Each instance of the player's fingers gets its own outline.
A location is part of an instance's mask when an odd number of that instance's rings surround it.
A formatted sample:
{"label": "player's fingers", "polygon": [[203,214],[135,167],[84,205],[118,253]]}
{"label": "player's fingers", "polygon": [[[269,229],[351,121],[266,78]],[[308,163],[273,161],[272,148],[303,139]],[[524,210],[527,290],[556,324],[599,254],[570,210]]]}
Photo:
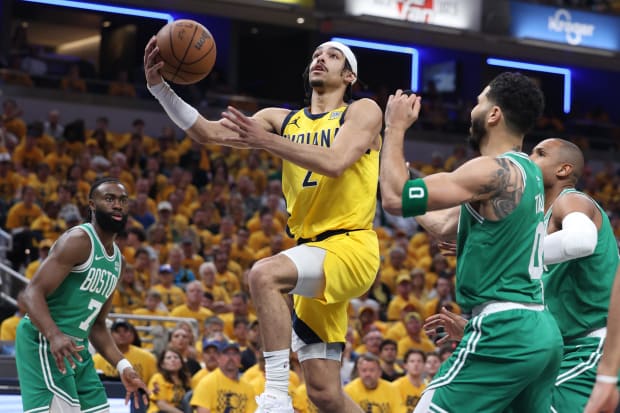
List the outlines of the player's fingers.
{"label": "player's fingers", "polygon": [[240,121],[237,123],[245,123],[245,124],[249,123],[249,119],[244,113],[232,106],[227,106],[227,110],[235,116]]}
{"label": "player's fingers", "polygon": [[55,361],[58,369],[62,374],[66,374],[65,360],[64,356],[61,354],[54,354]]}

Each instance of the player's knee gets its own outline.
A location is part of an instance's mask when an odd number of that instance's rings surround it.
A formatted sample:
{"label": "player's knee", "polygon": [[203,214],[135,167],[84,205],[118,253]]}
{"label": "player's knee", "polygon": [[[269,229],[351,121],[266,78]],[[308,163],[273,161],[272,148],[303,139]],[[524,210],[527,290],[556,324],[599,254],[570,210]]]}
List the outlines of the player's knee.
{"label": "player's knee", "polygon": [[254,291],[261,289],[274,289],[278,285],[278,280],[271,261],[269,258],[258,261],[254,264],[248,274],[248,281],[250,288]]}
{"label": "player's knee", "polygon": [[308,397],[319,410],[328,412],[337,411],[343,404],[343,396],[341,388],[338,386],[331,386],[327,383],[319,380],[313,380],[307,383],[307,389]]}

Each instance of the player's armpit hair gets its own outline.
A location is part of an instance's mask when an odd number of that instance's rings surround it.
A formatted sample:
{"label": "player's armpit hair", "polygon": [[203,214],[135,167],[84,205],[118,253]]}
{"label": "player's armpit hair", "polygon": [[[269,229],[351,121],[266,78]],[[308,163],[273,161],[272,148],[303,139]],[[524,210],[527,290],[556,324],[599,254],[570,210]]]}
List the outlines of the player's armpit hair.
{"label": "player's armpit hair", "polygon": [[493,208],[494,214],[498,220],[507,216],[518,206],[523,194],[523,180],[521,175],[514,163],[507,158],[495,158],[498,167],[491,172],[490,179],[481,186],[473,201],[488,198]]}
{"label": "player's armpit hair", "polygon": [[562,219],[562,229],[546,236],[544,242],[544,264],[553,264],[563,262],[572,259],[584,257],[592,254],[596,247],[598,239],[598,231],[593,221],[587,216],[580,212],[571,212]]}

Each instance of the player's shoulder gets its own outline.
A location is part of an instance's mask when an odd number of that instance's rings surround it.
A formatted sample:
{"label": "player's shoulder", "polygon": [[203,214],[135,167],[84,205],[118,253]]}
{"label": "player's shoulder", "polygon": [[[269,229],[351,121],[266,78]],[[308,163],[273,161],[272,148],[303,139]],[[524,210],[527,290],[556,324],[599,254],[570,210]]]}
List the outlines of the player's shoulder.
{"label": "player's shoulder", "polygon": [[382,120],[382,112],[378,104],[374,100],[367,98],[363,98],[354,101],[349,104],[345,118],[346,122],[346,119],[352,116],[364,116],[365,118],[372,117],[377,117]]}

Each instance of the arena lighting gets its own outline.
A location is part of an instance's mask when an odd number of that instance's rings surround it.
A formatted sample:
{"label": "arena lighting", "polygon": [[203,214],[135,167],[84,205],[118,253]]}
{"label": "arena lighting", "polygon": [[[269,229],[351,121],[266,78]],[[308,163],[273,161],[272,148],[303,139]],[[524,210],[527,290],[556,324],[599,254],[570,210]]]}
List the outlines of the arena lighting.
{"label": "arena lighting", "polygon": [[403,46],[394,44],[382,43],[353,39],[349,38],[333,37],[331,41],[337,41],[349,46],[392,52],[407,54],[411,56],[411,82],[410,86],[411,90],[415,92],[418,91],[419,67],[419,57],[418,50],[412,47]]}
{"label": "arena lighting", "polygon": [[564,113],[570,113],[571,109],[572,83],[571,85],[571,73],[570,69],[561,67],[537,64],[515,61],[493,58],[487,58],[487,64],[495,66],[499,66],[518,69],[564,75],[564,85],[563,108]]}
{"label": "arena lighting", "polygon": [[119,14],[165,20],[171,23],[174,19],[171,14],[148,10],[125,7],[114,6],[103,4],[69,0],[21,0],[27,2],[58,6],[81,9],[103,12]]}

